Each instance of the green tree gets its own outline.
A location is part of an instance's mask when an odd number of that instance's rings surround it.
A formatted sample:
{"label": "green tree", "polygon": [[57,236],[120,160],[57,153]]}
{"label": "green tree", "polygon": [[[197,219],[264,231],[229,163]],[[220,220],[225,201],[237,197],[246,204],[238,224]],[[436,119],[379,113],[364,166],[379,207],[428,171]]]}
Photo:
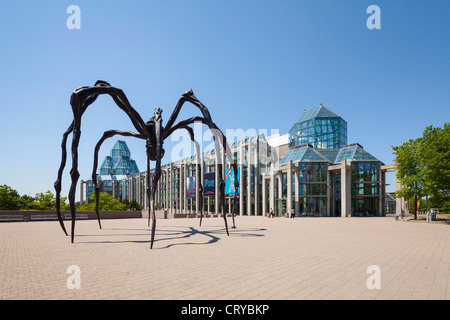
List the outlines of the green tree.
{"label": "green tree", "polygon": [[424,164],[422,170],[424,193],[432,197],[434,202],[437,204],[441,211],[450,212],[450,123],[445,123],[443,128],[430,126],[426,128],[423,134],[419,155]]}
{"label": "green tree", "polygon": [[[48,190],[44,193],[37,193],[34,198],[34,201],[29,204],[28,207],[30,209],[35,210],[52,211],[56,210],[56,196],[49,190]],[[60,196],[60,202],[61,210],[67,210],[69,207],[68,203],[66,206],[65,202],[67,198],[65,197]]]}
{"label": "green tree", "polygon": [[18,192],[7,185],[0,185],[0,210],[18,210],[22,207],[23,203],[23,202]]}
{"label": "green tree", "polygon": [[[392,146],[395,156],[394,160],[397,166],[397,177],[402,184],[402,188],[396,191],[396,195],[403,198],[408,199],[412,198],[416,199],[422,195],[423,189],[422,162],[419,155],[419,150],[421,141],[421,137],[415,140],[411,139],[400,146]],[[414,218],[417,219],[416,201],[415,200]]]}
{"label": "green tree", "polygon": [[[104,192],[100,192],[99,195],[99,210],[102,211],[122,211],[126,210],[127,206],[123,203],[119,203],[118,199],[114,198],[113,196],[109,194]],[[96,206],[95,193],[93,192],[90,197],[91,202],[89,203],[86,202],[81,205],[80,210],[83,211],[95,211]]]}
{"label": "green tree", "polygon": [[35,197],[35,200],[32,205],[32,208],[38,210],[55,210],[56,208],[55,203],[56,205],[56,198],[51,191],[50,192],[49,190],[44,193],[37,193]]}
{"label": "green tree", "polygon": [[22,196],[21,197],[22,204],[21,209],[24,210],[29,210],[33,208],[33,203],[37,200],[33,197],[28,195],[24,195]]}
{"label": "green tree", "polygon": [[397,195],[407,199],[414,198],[414,206],[413,204],[415,219],[417,219],[417,204],[420,197],[429,196],[433,204],[444,212],[450,212],[450,126],[447,122],[442,129],[431,126],[427,127],[424,132],[422,137],[415,139],[411,139],[400,146],[393,146],[397,168],[397,177],[402,185],[401,189],[397,191]]}

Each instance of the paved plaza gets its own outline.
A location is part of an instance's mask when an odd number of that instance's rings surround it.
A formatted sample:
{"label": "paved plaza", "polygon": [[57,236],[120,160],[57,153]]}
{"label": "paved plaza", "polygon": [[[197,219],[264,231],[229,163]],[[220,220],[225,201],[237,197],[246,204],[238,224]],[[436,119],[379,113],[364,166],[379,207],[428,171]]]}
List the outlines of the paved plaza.
{"label": "paved plaza", "polygon": [[[175,219],[158,219],[156,239],[153,250],[149,249],[150,232],[145,219],[102,220],[102,231],[95,220],[77,221],[75,243],[71,244],[70,237],[64,235],[57,221],[9,223],[0,223],[0,299],[158,299],[259,300],[314,299],[450,299],[450,225],[443,223],[432,223],[408,221],[396,221],[393,217],[373,218],[294,218],[236,217],[236,229],[230,229],[230,237],[226,235],[222,218],[206,218],[200,228],[197,218]],[[381,286],[369,289],[376,281]],[[70,223],[66,221],[66,226],[70,231]]]}

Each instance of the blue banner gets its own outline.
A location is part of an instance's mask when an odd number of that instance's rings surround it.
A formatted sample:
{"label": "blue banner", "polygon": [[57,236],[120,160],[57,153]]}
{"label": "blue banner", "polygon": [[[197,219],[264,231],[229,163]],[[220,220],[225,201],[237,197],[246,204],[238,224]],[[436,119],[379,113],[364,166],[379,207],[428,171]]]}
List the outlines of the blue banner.
{"label": "blue banner", "polygon": [[[234,195],[235,193],[235,183],[236,175],[234,171],[233,167],[228,168],[230,169],[225,170],[224,174],[225,186],[225,195]],[[237,177],[239,183],[239,166],[237,169]],[[237,192],[238,194],[239,192],[239,186]]]}

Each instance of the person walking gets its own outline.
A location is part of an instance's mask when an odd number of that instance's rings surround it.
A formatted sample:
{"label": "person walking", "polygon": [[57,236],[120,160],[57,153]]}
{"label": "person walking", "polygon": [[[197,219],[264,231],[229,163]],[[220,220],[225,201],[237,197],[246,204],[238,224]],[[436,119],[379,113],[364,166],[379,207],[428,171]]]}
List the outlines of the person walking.
{"label": "person walking", "polygon": [[270,217],[273,218],[274,217],[274,213],[273,208],[270,208]]}
{"label": "person walking", "polygon": [[295,216],[295,211],[292,207],[291,212],[291,218],[294,218]]}

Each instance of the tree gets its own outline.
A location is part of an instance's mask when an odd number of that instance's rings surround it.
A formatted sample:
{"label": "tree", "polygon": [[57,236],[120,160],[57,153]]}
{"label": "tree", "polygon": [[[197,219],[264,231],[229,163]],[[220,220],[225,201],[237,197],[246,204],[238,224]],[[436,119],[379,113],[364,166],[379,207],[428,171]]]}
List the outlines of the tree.
{"label": "tree", "polygon": [[56,206],[55,207],[56,202],[56,198],[51,191],[48,190],[44,193],[37,193],[35,197],[35,201],[33,203],[32,208],[38,210],[55,210]]}
{"label": "tree", "polygon": [[419,198],[425,196],[429,196],[433,204],[437,206],[441,211],[450,212],[450,126],[447,122],[442,129],[431,126],[427,127],[424,132],[422,137],[415,139],[411,139],[400,146],[392,147],[396,156],[394,161],[397,165],[397,177],[402,185],[402,188],[396,192],[398,196],[408,199],[415,198],[414,209],[415,219],[417,219],[417,206]]}
{"label": "tree", "polygon": [[22,195],[21,198],[22,203],[21,208],[23,210],[28,210],[33,208],[33,203],[37,200],[33,197],[28,195]]}
{"label": "tree", "polygon": [[[49,190],[48,190],[44,193],[37,193],[34,198],[34,201],[32,202],[28,205],[28,209],[37,210],[49,211],[53,211],[56,210],[56,196]],[[60,196],[61,211],[62,210],[67,210],[69,205],[66,205],[65,202],[67,198],[65,197]]]}
{"label": "tree", "polygon": [[422,171],[424,191],[425,193],[433,198],[433,202],[437,202],[438,206],[442,212],[450,212],[450,123],[445,123],[443,128],[430,126],[425,129],[419,154],[424,164]]}
{"label": "tree", "polygon": [[[414,140],[411,139],[400,146],[393,147],[394,153],[396,156],[394,160],[397,165],[397,177],[402,185],[401,189],[396,191],[396,196],[401,197],[406,199],[413,198],[417,199],[422,193],[423,187],[422,164],[419,154],[419,147],[421,140],[420,138]],[[417,219],[417,203],[415,200],[414,218]]]}
{"label": "tree", "polygon": [[[100,192],[99,195],[99,210],[102,211],[122,211],[126,210],[127,206],[123,203],[119,203],[118,199],[114,198],[113,196],[109,194],[104,192]],[[80,208],[81,211],[95,211],[96,207],[95,198],[95,193],[93,192],[90,197],[91,203],[86,203],[88,202],[83,203]]]}
{"label": "tree", "polygon": [[10,187],[6,185],[0,185],[0,210],[19,210],[22,206],[22,200],[18,192]]}

